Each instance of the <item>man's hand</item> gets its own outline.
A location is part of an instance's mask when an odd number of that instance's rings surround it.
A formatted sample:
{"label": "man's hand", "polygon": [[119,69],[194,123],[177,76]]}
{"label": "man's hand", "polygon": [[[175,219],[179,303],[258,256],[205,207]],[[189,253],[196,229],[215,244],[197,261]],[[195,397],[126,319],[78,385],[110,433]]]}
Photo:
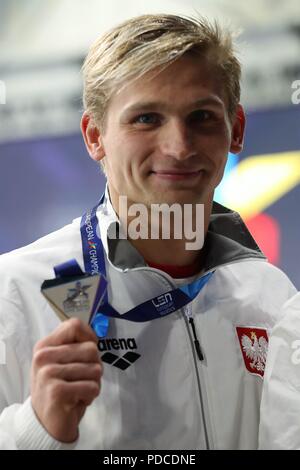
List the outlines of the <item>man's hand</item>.
{"label": "man's hand", "polygon": [[64,322],[48,336],[35,345],[31,373],[31,398],[33,408],[39,420],[51,436],[62,442],[73,442],[78,436],[78,425],[85,412],[86,408],[100,394],[100,381],[103,370],[97,347],[97,337],[89,326],[77,319],[71,319]]}

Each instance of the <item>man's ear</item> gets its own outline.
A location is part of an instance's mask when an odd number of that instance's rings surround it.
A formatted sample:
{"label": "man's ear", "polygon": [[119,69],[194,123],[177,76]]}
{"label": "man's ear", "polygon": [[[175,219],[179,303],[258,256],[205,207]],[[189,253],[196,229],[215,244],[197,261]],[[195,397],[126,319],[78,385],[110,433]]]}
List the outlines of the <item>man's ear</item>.
{"label": "man's ear", "polygon": [[243,105],[238,104],[237,106],[236,113],[232,127],[232,134],[231,141],[230,152],[234,154],[237,154],[241,152],[243,148],[245,125],[246,120],[244,110],[242,106]]}
{"label": "man's ear", "polygon": [[98,128],[94,123],[90,115],[86,112],[84,112],[81,121],[81,129],[83,137],[87,150],[89,154],[92,159],[99,162],[100,160],[104,158],[105,154],[104,148],[102,142],[101,134]]}

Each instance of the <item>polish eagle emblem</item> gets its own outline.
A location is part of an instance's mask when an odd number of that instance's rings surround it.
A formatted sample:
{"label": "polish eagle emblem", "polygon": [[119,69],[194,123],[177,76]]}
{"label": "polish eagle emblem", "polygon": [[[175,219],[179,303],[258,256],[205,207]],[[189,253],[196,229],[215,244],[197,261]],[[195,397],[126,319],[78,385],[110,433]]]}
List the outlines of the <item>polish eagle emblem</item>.
{"label": "polish eagle emblem", "polygon": [[259,328],[237,327],[237,332],[239,339],[241,349],[246,367],[249,372],[259,375],[263,377],[265,369],[266,362],[268,349],[268,338],[266,329]]}

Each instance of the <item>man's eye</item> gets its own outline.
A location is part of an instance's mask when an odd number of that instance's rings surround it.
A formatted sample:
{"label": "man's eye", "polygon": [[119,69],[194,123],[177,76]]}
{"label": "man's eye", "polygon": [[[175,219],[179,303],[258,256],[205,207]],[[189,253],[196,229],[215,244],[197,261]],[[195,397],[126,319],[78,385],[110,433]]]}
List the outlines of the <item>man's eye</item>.
{"label": "man's eye", "polygon": [[134,120],[135,123],[146,124],[154,124],[158,122],[158,116],[154,114],[148,113],[150,114],[144,114],[137,116]]}
{"label": "man's eye", "polygon": [[213,114],[209,111],[203,110],[197,110],[192,113],[190,118],[192,121],[199,122],[204,122],[209,120],[213,118]]}

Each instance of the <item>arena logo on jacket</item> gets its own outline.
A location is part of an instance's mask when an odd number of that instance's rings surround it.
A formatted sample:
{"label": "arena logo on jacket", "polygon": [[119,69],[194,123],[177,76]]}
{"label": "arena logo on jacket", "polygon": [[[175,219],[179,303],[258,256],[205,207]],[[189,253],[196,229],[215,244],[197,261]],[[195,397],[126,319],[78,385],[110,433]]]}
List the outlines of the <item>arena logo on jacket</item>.
{"label": "arena logo on jacket", "polygon": [[268,339],[267,330],[262,328],[248,327],[236,327],[237,334],[242,354],[246,368],[250,373],[263,377],[264,375],[268,349]]}
{"label": "arena logo on jacket", "polygon": [[[98,347],[99,351],[105,353],[100,357],[103,362],[118,368],[124,371],[139,359],[142,356],[136,352],[133,351],[137,349],[136,342],[134,338],[103,338],[98,340]],[[108,352],[112,350],[115,351],[121,351],[121,357],[113,352]],[[127,351],[124,353],[122,352]]]}

